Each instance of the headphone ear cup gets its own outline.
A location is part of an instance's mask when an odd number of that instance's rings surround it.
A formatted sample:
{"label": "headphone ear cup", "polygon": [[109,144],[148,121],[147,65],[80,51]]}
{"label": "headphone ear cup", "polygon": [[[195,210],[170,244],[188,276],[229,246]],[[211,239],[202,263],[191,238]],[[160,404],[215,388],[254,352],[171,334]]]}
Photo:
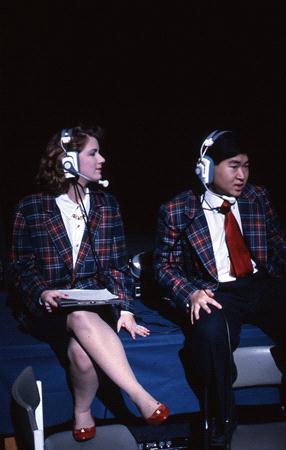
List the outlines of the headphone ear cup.
{"label": "headphone ear cup", "polygon": [[71,152],[67,152],[66,154],[67,155],[62,158],[62,163],[66,179],[67,178],[72,178],[78,176],[79,171],[79,167],[78,152],[72,151]]}
{"label": "headphone ear cup", "polygon": [[212,159],[208,156],[207,155],[202,158],[198,160],[196,167],[195,172],[203,184],[210,184],[213,182],[214,176],[214,163]]}

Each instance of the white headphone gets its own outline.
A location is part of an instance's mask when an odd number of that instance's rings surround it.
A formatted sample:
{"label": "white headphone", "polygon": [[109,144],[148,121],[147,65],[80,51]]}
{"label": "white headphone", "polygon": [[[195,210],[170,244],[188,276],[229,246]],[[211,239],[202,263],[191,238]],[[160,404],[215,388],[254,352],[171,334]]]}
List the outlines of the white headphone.
{"label": "white headphone", "polygon": [[61,132],[61,137],[60,142],[61,146],[65,153],[65,155],[62,160],[62,164],[64,169],[65,177],[68,178],[74,178],[78,176],[79,172],[79,163],[78,152],[76,151],[67,151],[64,145],[70,143],[72,136],[72,129],[63,129]]}
{"label": "white headphone", "polygon": [[206,155],[208,148],[212,146],[217,139],[222,135],[231,131],[227,130],[219,131],[217,130],[212,131],[203,142],[200,149],[200,156],[197,162],[195,170],[196,174],[205,186],[212,183],[214,178],[214,162],[212,158]]}
{"label": "white headphone", "polygon": [[[91,180],[80,172],[79,161],[79,152],[75,151],[67,151],[64,145],[70,142],[72,138],[72,129],[63,129],[61,132],[60,144],[66,155],[62,158],[62,162],[64,173],[66,178],[76,178],[79,176],[81,176],[90,182]],[[98,183],[104,187],[108,187],[110,181],[106,180],[99,180]]]}

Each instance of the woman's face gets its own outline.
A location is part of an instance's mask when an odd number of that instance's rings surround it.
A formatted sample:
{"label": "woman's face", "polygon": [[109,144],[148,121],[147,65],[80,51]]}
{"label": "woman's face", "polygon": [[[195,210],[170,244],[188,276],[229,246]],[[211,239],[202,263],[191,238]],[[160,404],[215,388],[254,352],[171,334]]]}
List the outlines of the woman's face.
{"label": "woman's face", "polygon": [[99,143],[95,137],[88,136],[87,141],[85,145],[79,154],[79,164],[80,180],[81,184],[85,185],[89,181],[95,182],[99,181],[102,177],[102,167],[105,161],[99,150]]}

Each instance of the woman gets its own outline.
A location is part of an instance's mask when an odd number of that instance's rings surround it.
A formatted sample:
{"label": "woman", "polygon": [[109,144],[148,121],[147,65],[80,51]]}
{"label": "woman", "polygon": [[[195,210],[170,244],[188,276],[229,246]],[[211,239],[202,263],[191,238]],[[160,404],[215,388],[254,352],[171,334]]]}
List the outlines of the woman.
{"label": "woman", "polygon": [[[121,341],[116,333],[122,328],[127,329],[134,340],[137,335],[144,337],[150,335],[147,328],[137,325],[132,311],[133,295],[133,282],[128,268],[123,229],[118,203],[112,195],[99,188],[102,176],[102,168],[105,161],[100,151],[103,134],[99,127],[89,128],[79,126],[69,130],[64,130],[52,138],[41,161],[37,179],[45,187],[45,191],[25,197],[17,206],[13,230],[11,261],[15,284],[31,328],[54,343],[57,330],[67,339],[67,347],[60,349],[67,351],[70,377],[74,396],[74,438],[80,441],[92,438],[95,434],[95,423],[91,413],[91,404],[99,385],[97,366],[115,383],[128,394],[148,423],[159,424],[169,416],[169,410],[165,405],[156,401],[137,381],[128,363]],[[59,307],[60,299],[69,296],[59,291],[63,289],[99,289],[106,288],[118,297],[121,312],[114,331],[112,327],[112,320],[106,317],[111,307],[107,306],[69,310],[65,312]]]}

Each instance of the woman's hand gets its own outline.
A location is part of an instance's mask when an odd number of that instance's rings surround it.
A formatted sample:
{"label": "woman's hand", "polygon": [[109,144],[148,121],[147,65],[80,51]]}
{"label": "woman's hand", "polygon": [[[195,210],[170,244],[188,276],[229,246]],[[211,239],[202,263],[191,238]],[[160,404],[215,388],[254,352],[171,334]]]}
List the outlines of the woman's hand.
{"label": "woman's hand", "polygon": [[117,323],[117,332],[119,332],[121,328],[125,328],[130,334],[133,339],[136,339],[136,335],[140,336],[145,337],[149,336],[150,332],[151,331],[143,326],[137,324],[133,314],[122,314],[119,319]]}
{"label": "woman's hand", "polygon": [[59,306],[59,302],[60,298],[68,298],[69,296],[57,290],[45,290],[47,291],[43,291],[40,298],[44,308],[45,308],[47,312],[51,313],[53,309],[58,308]]}

